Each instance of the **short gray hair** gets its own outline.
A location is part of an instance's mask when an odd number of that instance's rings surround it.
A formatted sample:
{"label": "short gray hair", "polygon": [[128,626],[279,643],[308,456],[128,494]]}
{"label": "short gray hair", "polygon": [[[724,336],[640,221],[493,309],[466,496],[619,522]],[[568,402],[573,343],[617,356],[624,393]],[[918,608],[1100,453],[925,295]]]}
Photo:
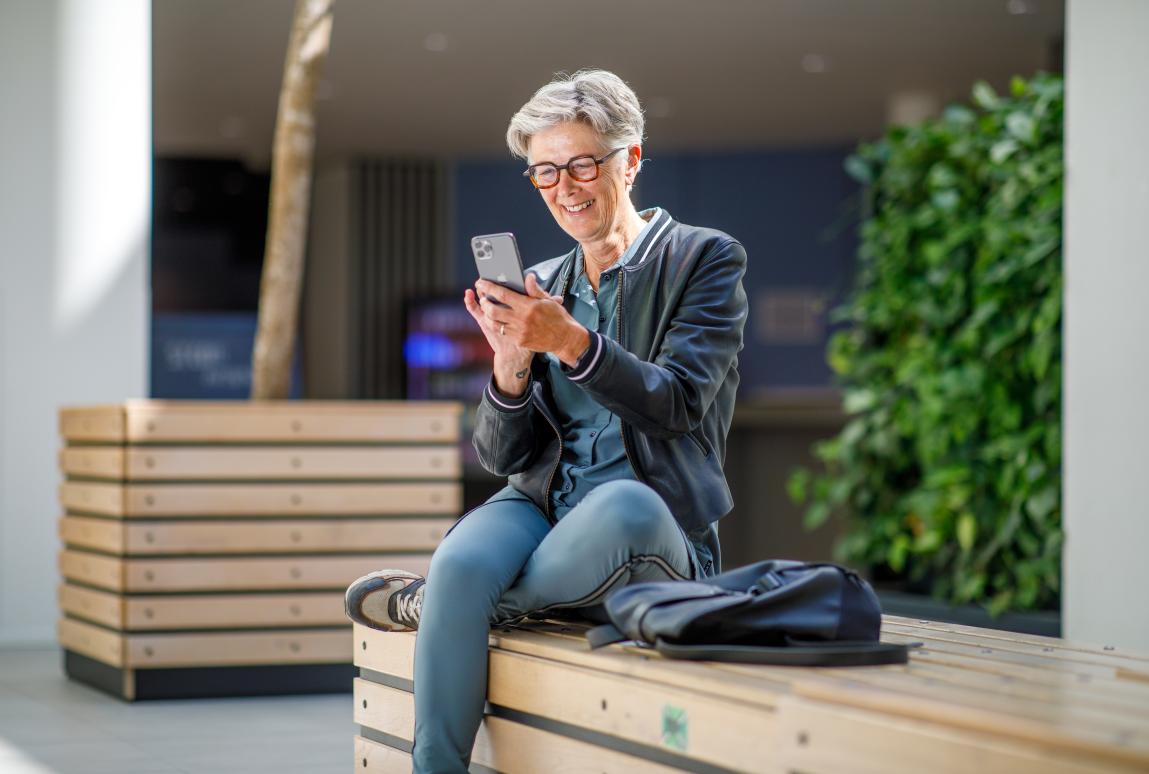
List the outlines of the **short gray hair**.
{"label": "short gray hair", "polygon": [[596,69],[583,69],[572,74],[558,73],[551,82],[540,88],[528,102],[512,117],[507,132],[507,143],[513,155],[527,159],[530,138],[535,134],[564,122],[580,120],[591,126],[604,142],[604,150],[643,143],[644,117],[639,101],[633,90],[618,76],[608,71]]}

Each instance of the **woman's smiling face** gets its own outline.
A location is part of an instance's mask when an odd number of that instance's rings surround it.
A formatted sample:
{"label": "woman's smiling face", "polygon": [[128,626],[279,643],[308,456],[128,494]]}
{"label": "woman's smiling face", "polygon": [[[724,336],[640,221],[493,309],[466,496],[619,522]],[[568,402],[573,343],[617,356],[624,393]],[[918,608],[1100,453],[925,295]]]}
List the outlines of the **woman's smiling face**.
{"label": "woman's smiling face", "polygon": [[[637,155],[637,146],[626,152],[620,152],[601,164],[597,179],[587,182],[574,181],[566,170],[561,171],[557,185],[539,191],[555,219],[567,234],[581,243],[599,241],[618,228],[626,214],[621,205],[627,198],[627,188],[637,170],[637,157],[633,166],[629,160]],[[537,133],[530,138],[528,164],[548,162],[563,166],[573,157],[589,155],[600,158],[614,148],[603,148],[601,139],[589,125],[579,121],[562,123]]]}

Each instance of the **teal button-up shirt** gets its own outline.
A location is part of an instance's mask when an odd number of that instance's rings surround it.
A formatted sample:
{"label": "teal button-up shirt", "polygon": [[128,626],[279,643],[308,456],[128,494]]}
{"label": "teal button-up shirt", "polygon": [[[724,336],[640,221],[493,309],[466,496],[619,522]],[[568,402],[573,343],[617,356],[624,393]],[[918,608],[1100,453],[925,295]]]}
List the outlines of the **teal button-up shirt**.
{"label": "teal button-up shirt", "polygon": [[[636,478],[624,448],[619,417],[603,407],[567,378],[560,362],[553,354],[549,354],[550,370],[548,376],[564,435],[562,458],[552,484],[551,497],[554,516],[559,520],[596,486],[610,481]],[[568,306],[573,317],[586,328],[617,340],[617,314],[619,275],[623,267],[629,263],[658,209],[653,208],[640,214],[649,223],[616,263],[600,274],[598,293],[594,291],[585,272],[581,250],[576,257],[573,279],[568,292],[570,299]]]}

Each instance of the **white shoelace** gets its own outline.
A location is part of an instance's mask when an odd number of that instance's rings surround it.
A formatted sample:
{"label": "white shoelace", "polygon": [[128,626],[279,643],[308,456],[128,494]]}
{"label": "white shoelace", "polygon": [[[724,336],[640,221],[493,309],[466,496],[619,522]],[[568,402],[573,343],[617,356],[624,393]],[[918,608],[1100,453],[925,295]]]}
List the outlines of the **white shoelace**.
{"label": "white shoelace", "polygon": [[418,626],[421,610],[421,595],[417,590],[413,593],[408,593],[404,590],[397,593],[395,598],[396,606],[396,616],[403,625],[414,627]]}

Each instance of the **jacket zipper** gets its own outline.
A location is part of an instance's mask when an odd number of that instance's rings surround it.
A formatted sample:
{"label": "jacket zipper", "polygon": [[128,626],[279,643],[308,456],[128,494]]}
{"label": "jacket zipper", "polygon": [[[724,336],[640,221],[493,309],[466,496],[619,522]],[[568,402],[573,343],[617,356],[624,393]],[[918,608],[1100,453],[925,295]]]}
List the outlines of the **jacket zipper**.
{"label": "jacket zipper", "polygon": [[[553,515],[550,494],[554,477],[561,463],[564,446],[561,432],[545,411],[541,411],[544,417],[555,432],[559,445],[558,456],[545,485],[543,495],[544,514],[551,525],[556,525],[557,521]],[[573,266],[571,271],[565,278],[559,294],[564,298],[573,272]]]}
{"label": "jacket zipper", "polygon": [[[623,308],[625,293],[625,285],[624,281],[625,267],[620,267],[619,272],[618,301],[616,312],[616,321],[619,347],[625,348],[623,322]],[[625,455],[637,481],[645,483],[635,463],[630,451],[626,425],[620,417],[620,431]]]}

